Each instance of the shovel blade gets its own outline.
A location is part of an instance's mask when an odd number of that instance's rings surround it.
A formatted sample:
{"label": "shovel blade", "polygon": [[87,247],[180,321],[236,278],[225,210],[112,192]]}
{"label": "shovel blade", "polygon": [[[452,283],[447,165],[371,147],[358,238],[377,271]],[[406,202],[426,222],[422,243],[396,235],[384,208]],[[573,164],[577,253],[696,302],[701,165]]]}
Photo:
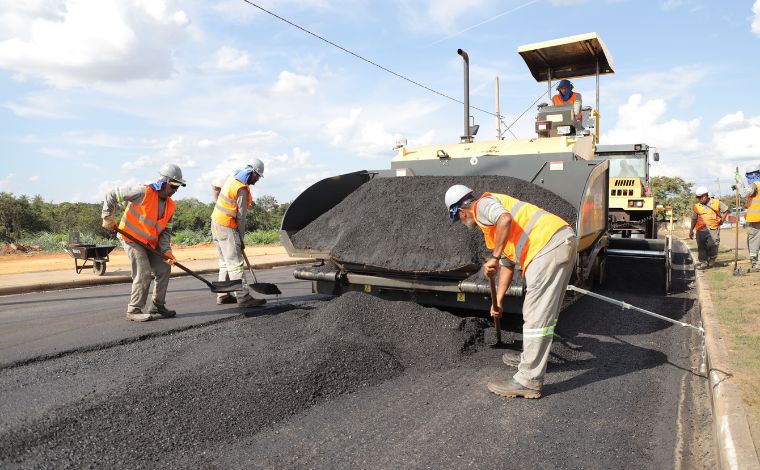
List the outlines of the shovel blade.
{"label": "shovel blade", "polygon": [[249,284],[249,288],[254,291],[266,295],[280,295],[281,291],[275,284],[269,283],[255,283],[253,284]]}
{"label": "shovel blade", "polygon": [[238,291],[242,290],[242,280],[231,280],[229,281],[215,281],[211,282],[211,291],[215,293],[229,293]]}

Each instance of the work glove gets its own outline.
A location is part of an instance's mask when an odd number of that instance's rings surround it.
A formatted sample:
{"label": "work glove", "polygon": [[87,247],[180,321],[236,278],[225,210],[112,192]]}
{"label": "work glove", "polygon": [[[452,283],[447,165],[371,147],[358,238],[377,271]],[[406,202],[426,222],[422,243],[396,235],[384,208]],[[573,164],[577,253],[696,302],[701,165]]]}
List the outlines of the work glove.
{"label": "work glove", "polygon": [[496,308],[492,307],[491,307],[490,311],[490,315],[495,318],[501,318],[502,314],[503,308],[502,306],[497,306]]}
{"label": "work glove", "polygon": [[102,223],[102,227],[108,230],[113,231],[115,230],[116,226],[116,224],[113,216],[107,216],[103,218]]}
{"label": "work glove", "polygon": [[732,191],[736,191],[737,189],[737,185],[732,185],[731,188]]}
{"label": "work glove", "polygon": [[171,251],[163,253],[165,259],[163,260],[167,263],[173,266],[176,262],[176,258],[175,257],[172,253]]}

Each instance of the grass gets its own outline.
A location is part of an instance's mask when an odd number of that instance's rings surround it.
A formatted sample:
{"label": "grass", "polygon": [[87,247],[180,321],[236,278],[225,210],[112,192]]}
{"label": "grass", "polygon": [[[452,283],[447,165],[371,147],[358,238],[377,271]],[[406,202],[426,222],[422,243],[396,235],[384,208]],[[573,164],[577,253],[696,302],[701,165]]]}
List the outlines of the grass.
{"label": "grass", "polygon": [[[25,246],[38,246],[42,252],[60,252],[69,242],[69,234],[57,234],[49,232],[41,232],[35,234],[24,236],[16,242]],[[179,246],[191,246],[212,242],[211,234],[204,231],[179,230],[172,236],[172,244]],[[258,230],[246,233],[245,240],[246,246],[250,246],[266,244],[279,244],[279,230]],[[80,237],[80,242],[102,245],[109,245],[118,244],[117,239],[82,233]]]}
{"label": "grass", "polygon": [[[704,277],[711,296],[725,346],[729,351],[730,368],[735,382],[741,391],[746,407],[755,445],[760,449],[760,303],[758,299],[760,292],[760,272],[754,272],[739,276],[734,276],[734,251],[735,233],[732,229],[722,232],[717,266],[704,270]],[[749,265],[746,249],[746,230],[740,230],[739,241],[740,250],[738,267],[746,272]],[[687,239],[686,243],[693,252],[696,260],[696,242]],[[680,237],[686,240],[688,233],[679,233]]]}

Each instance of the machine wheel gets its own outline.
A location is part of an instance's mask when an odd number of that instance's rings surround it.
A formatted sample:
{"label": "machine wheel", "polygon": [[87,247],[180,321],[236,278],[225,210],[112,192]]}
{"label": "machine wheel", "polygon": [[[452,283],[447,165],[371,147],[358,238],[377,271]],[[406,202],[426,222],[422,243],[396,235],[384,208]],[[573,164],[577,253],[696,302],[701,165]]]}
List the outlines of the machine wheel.
{"label": "machine wheel", "polygon": [[606,257],[599,257],[599,255],[595,261],[595,263],[593,275],[594,277],[592,285],[599,286],[599,287],[603,286],[606,280]]}
{"label": "machine wheel", "polygon": [[106,262],[104,261],[94,261],[93,264],[93,271],[95,275],[102,276],[106,271]]}

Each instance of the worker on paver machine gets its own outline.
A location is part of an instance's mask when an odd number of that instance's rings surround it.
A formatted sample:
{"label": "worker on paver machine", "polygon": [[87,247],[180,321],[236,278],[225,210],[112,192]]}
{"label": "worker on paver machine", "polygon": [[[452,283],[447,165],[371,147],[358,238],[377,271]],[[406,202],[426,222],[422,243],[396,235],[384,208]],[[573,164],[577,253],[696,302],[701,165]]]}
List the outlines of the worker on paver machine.
{"label": "worker on paver machine", "polygon": [[553,106],[573,105],[578,121],[582,121],[582,116],[581,112],[582,106],[582,99],[581,94],[573,91],[574,86],[570,80],[564,79],[558,83],[556,89],[558,93],[553,96],[552,100]]}
{"label": "worker on paver machine", "polygon": [[[176,311],[167,309],[165,303],[171,268],[174,261],[170,246],[172,221],[176,205],[171,196],[182,186],[186,186],[181,169],[175,164],[166,164],[159,170],[160,178],[156,183],[125,188],[116,188],[106,194],[102,211],[103,227],[109,230],[114,230],[116,226],[113,214],[117,204],[127,204],[118,228],[135,239],[163,253],[164,259],[134,242],[119,236],[131,263],[132,289],[126,315],[127,320],[140,322],[151,320],[155,314],[167,318],[176,316]],[[143,311],[147,300],[152,277],[155,277],[152,305],[147,313]]]}
{"label": "worker on paver machine", "polygon": [[496,308],[491,309],[491,316],[500,317],[503,309],[503,302],[517,264],[521,269],[526,288],[523,306],[523,354],[513,351],[503,354],[503,363],[518,370],[511,379],[487,383],[488,389],[495,394],[508,397],[540,398],[555,327],[559,311],[575,262],[577,251],[577,238],[569,224],[559,217],[533,205],[504,194],[485,193],[476,199],[471,189],[463,185],[453,185],[446,191],[445,200],[452,224],[458,220],[470,228],[478,227],[483,232],[487,247],[492,250],[491,257],[484,263],[484,272],[487,277],[498,279]]}
{"label": "worker on paver machine", "polygon": [[741,196],[747,198],[747,205],[745,215],[747,234],[747,241],[748,249],[752,270],[760,270],[760,164],[749,167],[745,173],[746,179],[746,183],[738,173],[735,177],[737,187]]}
{"label": "worker on paver machine", "polygon": [[712,266],[715,262],[717,258],[720,241],[720,227],[727,216],[729,209],[727,205],[723,203],[717,198],[710,198],[706,187],[700,186],[695,190],[695,194],[697,201],[693,207],[689,237],[692,240],[696,229],[696,239],[698,251],[698,260],[697,269],[704,269]]}
{"label": "worker on paver machine", "polygon": [[217,248],[219,264],[219,281],[236,280],[242,280],[242,290],[236,292],[234,296],[228,293],[217,295],[217,304],[229,304],[236,303],[241,307],[255,307],[265,304],[267,300],[251,297],[245,278],[245,268],[243,255],[247,213],[248,209],[252,203],[252,196],[249,187],[263,177],[264,165],[260,159],[254,159],[253,163],[229,176],[222,187],[213,209],[211,228],[213,240]]}

